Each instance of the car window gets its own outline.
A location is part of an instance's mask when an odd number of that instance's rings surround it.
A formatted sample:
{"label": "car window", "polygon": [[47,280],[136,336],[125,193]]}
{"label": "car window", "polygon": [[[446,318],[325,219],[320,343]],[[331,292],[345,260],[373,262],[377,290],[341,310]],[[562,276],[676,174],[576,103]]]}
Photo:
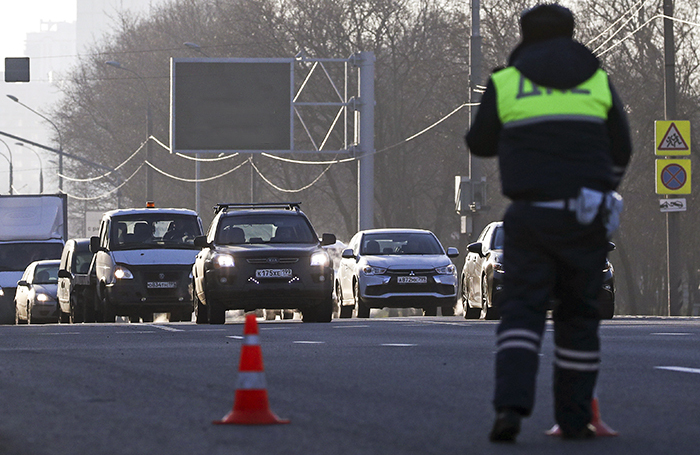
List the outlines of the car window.
{"label": "car window", "polygon": [[373,233],[364,235],[362,242],[360,254],[365,255],[417,254],[433,255],[445,253],[437,240],[432,234],[426,233],[385,232],[387,233]]}
{"label": "car window", "polygon": [[0,271],[15,270],[25,270],[33,261],[52,259],[60,259],[63,249],[62,243],[30,243],[12,243],[0,245]]}
{"label": "car window", "polygon": [[73,259],[74,261],[73,273],[80,274],[86,274],[88,273],[93,254],[89,251],[75,251]]}
{"label": "car window", "polygon": [[58,264],[47,265],[41,264],[37,264],[34,273],[32,281],[33,284],[53,284],[57,283],[58,279]]}
{"label": "car window", "polygon": [[499,250],[503,249],[504,237],[504,231],[502,226],[496,227],[492,237],[491,248],[493,250]]}
{"label": "car window", "polygon": [[194,237],[201,235],[201,230],[196,216],[155,212],[148,214],[133,214],[113,217],[111,221],[110,244],[110,250],[121,250],[151,248],[194,248]]}
{"label": "car window", "polygon": [[318,239],[307,220],[303,216],[261,213],[257,214],[251,214],[227,216],[220,224],[215,240],[216,244],[256,244],[279,243],[317,243]]}

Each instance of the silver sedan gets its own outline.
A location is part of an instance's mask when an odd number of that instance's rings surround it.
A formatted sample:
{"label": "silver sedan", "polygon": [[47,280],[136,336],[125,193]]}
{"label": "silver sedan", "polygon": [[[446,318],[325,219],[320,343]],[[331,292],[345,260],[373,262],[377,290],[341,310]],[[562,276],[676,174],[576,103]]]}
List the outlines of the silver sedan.
{"label": "silver sedan", "polygon": [[446,252],[432,231],[416,229],[373,229],[361,231],[355,234],[343,252],[336,278],[335,289],[340,311],[340,317],[352,317],[353,313],[362,318],[369,318],[370,308],[421,308],[425,315],[436,315],[438,306],[442,308],[442,315],[453,315],[457,297],[458,281],[456,268],[450,259],[459,255],[458,249],[450,247]]}
{"label": "silver sedan", "polygon": [[26,268],[21,279],[18,283],[15,298],[15,320],[17,324],[24,322],[29,324],[35,322],[58,322],[59,313],[58,313],[57,290],[59,260],[43,260],[33,262]]}

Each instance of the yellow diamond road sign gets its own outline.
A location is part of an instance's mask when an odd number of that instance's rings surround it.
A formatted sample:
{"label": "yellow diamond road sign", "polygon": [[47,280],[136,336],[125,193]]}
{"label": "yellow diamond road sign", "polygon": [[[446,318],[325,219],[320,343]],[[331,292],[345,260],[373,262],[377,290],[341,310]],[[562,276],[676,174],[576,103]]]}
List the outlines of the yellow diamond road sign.
{"label": "yellow diamond road sign", "polygon": [[656,159],[656,194],[691,194],[691,159]]}
{"label": "yellow diamond road sign", "polygon": [[690,121],[684,120],[677,120],[673,121],[655,121],[655,141],[656,155],[667,156],[686,155],[690,155],[691,151]]}

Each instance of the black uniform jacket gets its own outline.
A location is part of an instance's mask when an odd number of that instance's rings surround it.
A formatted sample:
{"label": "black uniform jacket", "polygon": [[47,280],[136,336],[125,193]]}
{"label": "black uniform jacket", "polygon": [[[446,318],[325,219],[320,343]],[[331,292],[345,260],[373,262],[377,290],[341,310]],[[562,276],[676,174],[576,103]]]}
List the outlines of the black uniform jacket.
{"label": "black uniform jacket", "polygon": [[[570,120],[556,120],[503,129],[499,119],[495,85],[490,78],[481,104],[466,137],[467,144],[472,154],[482,157],[498,156],[503,193],[512,200],[541,201],[575,197],[581,186],[606,191],[616,188],[629,161],[632,150],[628,124],[622,103],[610,83],[613,103],[605,123],[598,123]],[[509,65],[514,66],[529,80],[540,86],[562,90],[574,88],[590,78],[599,68],[599,61],[584,45],[567,38],[557,38],[517,47],[510,56]]]}

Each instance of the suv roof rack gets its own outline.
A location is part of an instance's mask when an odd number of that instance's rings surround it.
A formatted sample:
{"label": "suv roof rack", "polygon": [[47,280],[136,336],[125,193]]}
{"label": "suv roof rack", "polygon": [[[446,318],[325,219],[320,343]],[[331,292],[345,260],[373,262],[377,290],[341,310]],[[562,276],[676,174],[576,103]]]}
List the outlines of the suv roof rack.
{"label": "suv roof rack", "polygon": [[226,212],[230,209],[237,209],[241,210],[246,209],[281,209],[299,211],[301,202],[273,202],[269,203],[219,203],[214,206],[215,215],[222,211]]}

